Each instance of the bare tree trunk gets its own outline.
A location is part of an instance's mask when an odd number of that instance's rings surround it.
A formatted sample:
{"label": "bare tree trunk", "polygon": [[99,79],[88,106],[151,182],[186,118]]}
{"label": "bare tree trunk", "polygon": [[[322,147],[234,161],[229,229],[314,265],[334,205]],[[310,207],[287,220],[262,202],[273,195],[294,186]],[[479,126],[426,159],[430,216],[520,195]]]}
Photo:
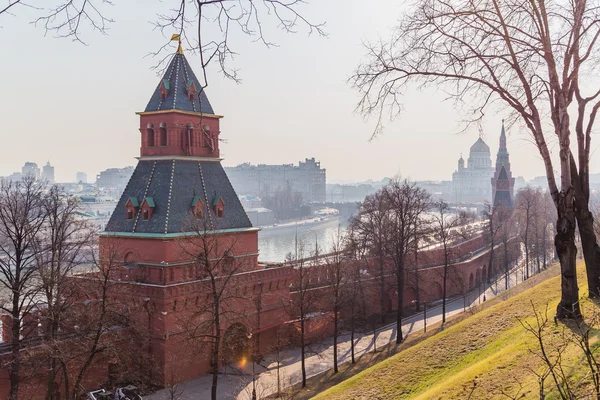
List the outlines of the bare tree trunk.
{"label": "bare tree trunk", "polygon": [[[396,328],[397,332],[396,343],[399,344],[403,341],[402,324],[402,318],[403,300],[404,278],[404,265],[401,266],[400,265],[396,274],[397,278],[397,307]],[[402,257],[399,263],[403,264]]]}
{"label": "bare tree trunk", "polygon": [[546,219],[544,222],[543,241],[543,264],[544,270],[547,266],[547,241],[547,223]]}
{"label": "bare tree trunk", "polygon": [[495,208],[492,208],[488,218],[489,218],[489,224],[490,246],[490,255],[488,263],[488,268],[487,279],[488,283],[491,283],[493,272],[493,264],[492,266],[494,255],[495,234],[494,227],[494,220]]}
{"label": "bare tree trunk", "polygon": [[530,275],[529,266],[529,249],[528,236],[529,222],[526,223],[525,233],[525,237],[524,241],[526,261],[526,279],[528,279]]}
{"label": "bare tree trunk", "polygon": [[446,303],[447,287],[448,265],[448,254],[447,245],[445,241],[444,242],[444,265],[443,278],[442,311],[442,324],[443,326],[446,321]]}
{"label": "bare tree trunk", "polygon": [[355,329],[355,317],[354,313],[355,313],[354,299],[352,299],[351,308],[351,344],[350,342],[351,350],[351,363],[355,365],[355,347],[354,343]]}
{"label": "bare tree trunk", "polygon": [[[212,375],[211,392],[211,400],[217,400],[218,377],[219,369],[221,339],[220,316],[219,302],[217,300],[214,305],[214,344],[212,348],[212,366],[211,370]],[[212,296],[216,299],[217,297],[214,292]]]}
{"label": "bare tree trunk", "polygon": [[580,235],[584,259],[585,259],[588,286],[590,298],[600,298],[600,247],[597,243],[597,239],[593,228],[594,222],[593,216],[589,210],[587,202],[575,200],[576,206],[575,212]]}
{"label": "bare tree trunk", "polygon": [[300,337],[301,341],[301,363],[302,383],[302,388],[306,387],[306,379],[307,381],[306,375],[305,354],[305,325],[304,316],[301,316],[301,322],[300,320],[301,328],[301,333]]}
{"label": "bare tree trunk", "polygon": [[9,400],[18,400],[18,396],[20,377],[20,366],[21,362],[20,353],[21,346],[20,333],[20,315],[18,311],[19,309],[19,297],[18,292],[14,294],[12,308],[17,311],[12,313],[12,322],[11,331],[12,335],[11,348],[12,357],[9,370],[10,387]]}
{"label": "bare tree trunk", "polygon": [[373,343],[374,353],[378,352],[377,351],[376,341],[377,337],[376,325],[374,322],[373,327],[373,337],[372,341]]}
{"label": "bare tree trunk", "polygon": [[385,280],[384,267],[384,263],[383,259],[379,256],[380,284],[380,313],[381,323],[384,324],[385,322],[385,299],[386,295],[385,290]]}
{"label": "bare tree trunk", "polygon": [[[46,395],[46,400],[55,400],[56,389],[55,391],[57,369],[57,360],[55,356],[51,356],[48,361],[49,366],[48,371]],[[52,316],[49,324],[47,330],[47,335],[49,340],[53,341],[57,338],[58,334],[58,318]],[[69,390],[67,385],[66,390],[67,394]],[[54,344],[52,342],[52,347]]]}
{"label": "bare tree trunk", "polygon": [[487,279],[488,283],[492,283],[491,282],[493,274],[493,270],[494,250],[494,241],[492,237],[491,245],[490,254],[488,262],[488,274]]}
{"label": "bare tree trunk", "polygon": [[334,370],[334,374],[338,373],[338,319],[338,313],[336,312],[334,316],[334,325],[333,346],[333,352]]}
{"label": "bare tree trunk", "polygon": [[575,243],[575,215],[571,205],[567,205],[569,196],[561,193],[559,200],[557,227],[557,233],[555,237],[555,245],[561,265],[561,300],[557,308],[556,314],[558,318],[580,318],[581,316],[579,304],[576,268],[576,257],[577,249]]}
{"label": "bare tree trunk", "polygon": [[508,241],[506,240],[505,239],[503,244],[504,250],[503,248],[504,256],[504,263],[505,283],[505,290],[508,290],[509,286],[509,271],[508,250]]}
{"label": "bare tree trunk", "polygon": [[574,158],[571,153],[570,160],[571,174],[572,180],[575,190],[575,213],[581,241],[583,254],[585,260],[588,288],[590,298],[600,298],[600,250],[594,228],[594,218],[589,208],[589,178],[585,171],[581,170],[578,176]]}
{"label": "bare tree trunk", "polygon": [[418,312],[420,311],[420,289],[419,285],[420,281],[419,277],[418,258],[418,240],[417,225],[415,222],[415,227],[414,240],[415,244],[414,251],[415,276],[415,286],[416,294],[415,298],[416,302],[416,307],[415,311]]}

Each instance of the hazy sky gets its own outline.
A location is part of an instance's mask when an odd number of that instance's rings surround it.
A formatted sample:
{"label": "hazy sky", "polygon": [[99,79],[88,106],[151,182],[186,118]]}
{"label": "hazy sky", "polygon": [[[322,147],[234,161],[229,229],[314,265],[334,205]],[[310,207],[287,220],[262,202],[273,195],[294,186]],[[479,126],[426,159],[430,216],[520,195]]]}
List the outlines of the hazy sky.
{"label": "hazy sky", "polygon": [[[363,41],[386,37],[402,12],[400,1],[312,0],[303,10],[314,21],[325,21],[328,38],[306,35],[304,31],[291,35],[271,30],[270,38],[280,46],[270,49],[240,36],[236,38],[238,55],[235,62],[243,80],[240,86],[213,72],[207,94],[216,113],[222,115],[221,137],[228,141],[221,146],[225,165],[244,163],[295,163],[307,157],[315,157],[327,171],[328,181],[356,181],[393,175],[397,172],[412,179],[450,180],[461,152],[467,158],[470,145],[477,139],[477,131],[459,135],[459,117],[441,92],[410,90],[404,98],[404,113],[401,119],[388,125],[383,136],[369,142],[375,120],[367,121],[353,112],[359,95],[346,81],[364,54]],[[48,160],[55,166],[57,181],[74,181],[75,171],[86,171],[89,181],[104,168],[135,165],[140,139],[137,111],[143,111],[159,79],[152,67],[158,60],[145,56],[165,42],[160,33],[153,31],[150,23],[158,12],[165,12],[174,0],[118,1],[106,11],[116,21],[107,36],[85,31],[86,46],[68,40],[44,37],[44,30],[30,25],[31,12],[25,9],[16,10],[17,16],[0,15],[0,74],[2,81],[0,92],[0,111],[2,146],[0,176],[19,171],[25,161],[36,161],[40,166]],[[545,173],[538,152],[525,132],[514,130],[507,132],[513,175],[529,178]],[[490,113],[485,122],[484,137],[491,148],[494,163],[503,115]],[[199,73],[198,60],[188,55],[192,67]],[[599,171],[600,163],[593,156],[592,171]]]}

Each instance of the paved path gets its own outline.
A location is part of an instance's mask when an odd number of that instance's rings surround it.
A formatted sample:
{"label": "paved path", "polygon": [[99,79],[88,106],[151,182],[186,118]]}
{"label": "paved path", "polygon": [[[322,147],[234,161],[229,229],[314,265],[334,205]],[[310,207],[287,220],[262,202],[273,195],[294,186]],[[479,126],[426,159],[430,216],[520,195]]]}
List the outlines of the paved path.
{"label": "paved path", "polygon": [[[242,372],[228,368],[226,372],[219,376],[218,393],[219,399],[228,399],[247,400],[251,399],[252,385],[252,365],[246,365]],[[202,376],[177,386],[175,393],[178,396],[171,396],[170,389],[165,389],[144,398],[148,400],[161,400],[174,399],[183,400],[210,399],[210,393],[212,376]],[[446,306],[448,317],[461,313],[478,304],[485,298],[489,299],[504,291],[506,279],[503,275],[480,293],[476,290],[463,297],[448,299]],[[277,391],[277,362],[272,355],[267,355],[260,364],[255,365],[255,379],[257,399],[264,398]],[[280,381],[281,389],[301,382],[300,348],[288,348],[280,353]],[[333,369],[333,342],[331,338],[311,349],[312,353],[306,360],[306,369],[308,378]],[[396,340],[396,323],[377,329],[376,336],[376,345],[378,349]],[[403,319],[402,329],[404,336],[422,330],[424,326],[423,312]],[[366,353],[373,351],[373,333],[362,335],[355,335],[355,354],[357,358]],[[350,334],[342,334],[338,339],[338,360],[340,365],[351,360]],[[427,326],[441,321],[441,301],[427,309]],[[523,265],[512,269],[510,274],[509,288],[523,282]]]}

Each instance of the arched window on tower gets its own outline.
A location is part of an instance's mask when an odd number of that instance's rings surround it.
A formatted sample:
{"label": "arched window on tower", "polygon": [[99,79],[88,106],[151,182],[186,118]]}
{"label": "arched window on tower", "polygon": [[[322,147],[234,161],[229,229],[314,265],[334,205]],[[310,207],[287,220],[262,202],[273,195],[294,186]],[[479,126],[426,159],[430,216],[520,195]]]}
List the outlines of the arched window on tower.
{"label": "arched window on tower", "polygon": [[147,143],[148,147],[154,147],[155,139],[155,134],[153,126],[153,124],[149,123],[147,127]]}
{"label": "arched window on tower", "polygon": [[163,122],[161,122],[160,127],[160,146],[167,146],[167,135],[166,124]]}
{"label": "arched window on tower", "polygon": [[189,130],[187,125],[186,127],[182,132],[182,146],[185,150],[186,149],[189,147]]}
{"label": "arched window on tower", "polygon": [[201,147],[209,147],[208,138],[209,140],[209,131],[210,129],[208,125],[204,125],[202,128],[202,132],[201,139],[200,143]]}
{"label": "arched window on tower", "polygon": [[186,134],[189,145],[189,147],[195,147],[194,143],[195,141],[193,125],[191,124],[187,124],[186,129]]}

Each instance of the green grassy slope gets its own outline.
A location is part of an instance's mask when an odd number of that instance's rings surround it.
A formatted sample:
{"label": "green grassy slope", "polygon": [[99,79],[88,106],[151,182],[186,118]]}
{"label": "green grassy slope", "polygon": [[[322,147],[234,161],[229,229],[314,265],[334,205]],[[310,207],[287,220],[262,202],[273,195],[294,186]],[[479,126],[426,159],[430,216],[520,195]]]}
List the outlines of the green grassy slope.
{"label": "green grassy slope", "polygon": [[[526,394],[524,398],[537,398],[538,389],[537,378],[530,370],[540,370],[541,362],[529,350],[537,350],[536,338],[521,327],[519,320],[534,321],[532,302],[538,310],[544,310],[548,305],[548,315],[552,319],[560,294],[560,277],[556,276],[541,283],[535,287],[497,304],[472,316],[440,333],[370,368],[318,395],[316,399],[492,399],[508,398],[501,392],[513,395],[519,391]],[[580,287],[584,289],[584,266],[580,265]],[[590,307],[597,306],[586,300],[583,304],[586,313],[591,312]],[[587,291],[580,289],[580,295],[585,296]],[[547,387],[552,385],[548,380]],[[572,355],[578,354],[573,350]]]}

